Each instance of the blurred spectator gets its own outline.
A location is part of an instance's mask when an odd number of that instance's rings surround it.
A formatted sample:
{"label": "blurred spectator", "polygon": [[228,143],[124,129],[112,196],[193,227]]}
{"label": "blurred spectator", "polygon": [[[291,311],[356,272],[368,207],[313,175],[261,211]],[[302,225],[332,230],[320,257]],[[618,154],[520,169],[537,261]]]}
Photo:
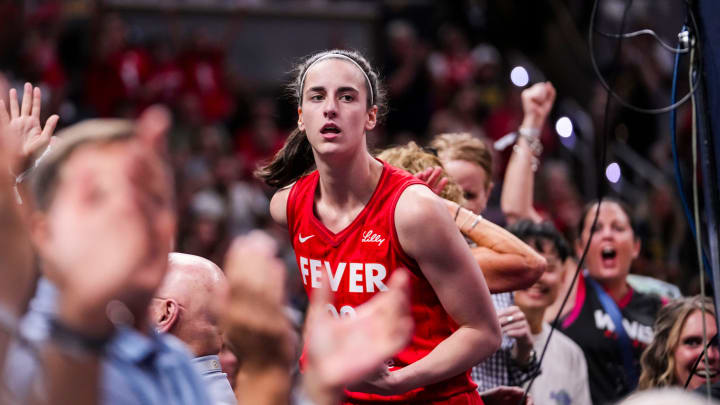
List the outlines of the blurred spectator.
{"label": "blurred spectator", "polygon": [[252,180],[246,181],[241,181],[238,160],[231,156],[224,156],[217,163],[215,167],[215,176],[217,180],[215,188],[225,201],[227,209],[227,225],[230,235],[235,236],[249,232],[253,229],[262,228],[269,216],[269,201],[257,182]]}
{"label": "blurred spectator", "polygon": [[102,117],[117,116],[133,116],[137,113],[135,109],[138,102],[141,89],[151,72],[151,59],[149,53],[143,47],[130,45],[127,40],[128,28],[125,22],[118,16],[109,16],[103,22],[93,60],[87,77],[87,99],[97,115]]}
{"label": "blurred spectator", "polygon": [[684,388],[690,391],[704,387],[706,383],[717,384],[720,380],[718,369],[720,365],[720,355],[718,351],[716,314],[712,299],[693,296],[672,301],[660,310],[654,326],[655,337],[642,354],[641,361],[642,371],[638,388],[640,390],[675,386]]}
{"label": "blurred spectator", "polygon": [[471,55],[477,66],[475,77],[475,83],[479,90],[481,113],[481,117],[483,121],[487,118],[488,113],[501,104],[504,98],[505,87],[502,82],[502,57],[496,47],[488,43],[481,43],[473,48]]}
{"label": "blurred spectator", "polygon": [[537,191],[538,201],[538,208],[541,212],[547,212],[558,229],[561,232],[570,240],[574,240],[578,236],[573,234],[575,225],[580,222],[580,218],[582,211],[582,201],[578,190],[571,177],[571,170],[565,162],[556,160],[544,162],[540,173]]}
{"label": "blurred spectator", "polygon": [[185,96],[196,98],[200,106],[205,124],[226,119],[233,108],[233,103],[227,86],[225,67],[225,50],[213,44],[210,33],[203,29],[196,29],[191,35],[179,57],[180,62],[185,74]]}
{"label": "blurred spectator", "polygon": [[469,42],[464,32],[458,27],[449,23],[440,27],[437,34],[438,46],[436,50],[431,53],[428,59],[428,66],[433,78],[435,90],[435,108],[447,106],[455,92],[472,81],[477,67],[471,55]]}
{"label": "blurred spectator", "polygon": [[272,158],[275,154],[283,145],[287,136],[286,132],[282,131],[276,124],[276,109],[274,100],[267,98],[262,98],[253,103],[253,112],[249,126],[241,129],[236,133],[234,148],[240,163],[241,173],[243,178],[247,178],[251,177],[253,172],[260,164]]}
{"label": "blurred spectator", "polygon": [[412,133],[414,140],[426,136],[428,121],[431,114],[431,77],[426,62],[428,49],[421,39],[417,37],[416,31],[410,23],[402,20],[390,21],[386,29],[386,34],[389,41],[384,75],[387,79],[388,94],[392,107],[388,114],[386,126],[393,144],[392,136],[406,131]]}
{"label": "blurred spectator", "polygon": [[[219,24],[206,24],[205,16],[165,12],[164,7],[178,7],[172,2],[154,3],[141,13],[129,12],[127,2],[99,3],[84,1],[8,1],[0,5],[0,68],[13,85],[33,78],[44,89],[43,112],[61,114],[61,126],[94,116],[134,116],[153,101],[170,105],[175,117],[170,139],[173,168],[178,177],[177,192],[182,231],[190,228],[190,204],[196,192],[211,190],[219,194],[228,217],[243,217],[240,224],[231,225],[228,236],[268,222],[261,212],[233,214],[230,200],[257,201],[255,186],[243,183],[257,163],[272,155],[296,120],[294,107],[277,109],[270,95],[278,94],[279,84],[249,81],[227,66],[260,65],[265,61],[242,59],[247,53],[238,37],[256,16],[237,12],[226,18],[224,7],[236,7],[240,2],[202,1]],[[589,91],[595,81],[591,75],[570,75],[561,51],[546,49],[548,33],[572,41],[573,31],[549,21],[545,12],[536,6],[466,2],[443,5],[393,4],[379,7],[387,42],[372,43],[375,57],[384,60],[390,105],[386,128],[378,128],[368,141],[375,146],[421,140],[442,131],[467,131],[493,140],[517,129],[520,117],[518,88],[508,84],[506,64],[517,48],[557,83],[563,97],[576,96],[577,104],[591,112],[597,140],[602,132],[607,94],[600,85]],[[680,284],[685,293],[698,288],[691,271],[696,260],[690,241],[679,243],[688,226],[667,210],[668,202],[676,199],[672,193],[637,183],[638,195],[649,195],[650,201],[631,201],[636,207],[649,207],[640,213],[664,218],[660,221],[646,221],[639,231],[649,241],[631,270]],[[616,41],[597,38],[597,57],[607,80],[617,70],[616,91],[627,100],[642,106],[654,107],[666,104],[673,56],[648,36],[624,41],[618,66],[608,66]],[[555,148],[557,138],[545,127],[541,135],[543,172],[538,178],[538,209],[567,234],[572,227],[588,188],[578,189],[578,182],[589,177],[575,175],[584,159],[571,149]],[[662,173],[672,175],[669,142],[662,118],[641,116],[609,104],[609,134],[620,142],[625,142],[653,162]],[[680,7],[665,4],[649,13],[647,7],[633,10],[632,26],[653,25],[661,36],[667,34]],[[678,144],[684,177],[688,179],[690,108],[678,110]],[[622,13],[617,2],[601,5],[597,28],[607,31],[619,23]],[[576,18],[581,32],[587,25],[588,6],[572,4],[567,7]],[[220,180],[215,177],[235,171],[225,158],[221,166],[217,159],[227,156],[238,157],[236,180]],[[498,185],[510,149],[494,157]],[[243,198],[230,197],[234,192],[221,191],[219,183],[237,184]],[[496,214],[495,192],[490,198],[488,216]],[[687,80],[680,80],[678,93],[686,93]],[[632,169],[622,175],[635,184]],[[221,142],[207,132],[222,132]],[[331,13],[337,2],[329,2],[325,6]],[[507,33],[509,21],[517,28]],[[531,82],[539,80],[530,70]],[[529,32],[544,27],[549,31]]]}
{"label": "blurred spectator", "polygon": [[169,38],[159,37],[154,40],[150,48],[153,60],[153,68],[148,78],[145,88],[145,96],[148,103],[161,103],[174,108],[178,106],[186,80],[182,68],[177,59],[176,51],[173,44]]}
{"label": "blurred spectator", "polygon": [[694,244],[688,241],[686,232],[687,222],[675,196],[675,191],[667,184],[663,184],[658,187],[651,187],[645,199],[638,208],[638,220],[644,244],[641,254],[633,268],[633,273],[655,277],[682,286],[686,281],[680,270],[680,257],[694,257],[695,249]]}
{"label": "blurred spectator", "polygon": [[449,107],[445,109],[437,110],[433,115],[430,124],[429,130],[431,134],[452,133],[468,133],[477,138],[484,138],[485,134],[479,121],[480,103],[480,95],[478,89],[473,86],[465,86],[457,91],[453,97]]}
{"label": "blurred spectator", "polygon": [[536,353],[542,353],[547,358],[541,365],[541,373],[530,388],[530,392],[537,403],[559,402],[569,404],[591,404],[588,377],[587,364],[581,348],[561,332],[556,330],[550,339],[551,326],[544,319],[547,308],[557,300],[564,281],[569,276],[564,265],[570,254],[570,248],[562,235],[548,222],[536,223],[528,219],[521,219],[508,228],[512,233],[535,248],[547,260],[548,266],[538,281],[531,288],[515,291],[515,301],[528,321],[532,335],[534,349]]}
{"label": "blurred spectator", "polygon": [[236,405],[237,401],[226,374],[222,372],[219,357],[223,343],[222,331],[219,324],[219,312],[222,307],[216,303],[225,296],[229,287],[227,280],[220,268],[206,259],[196,256],[174,252],[169,254],[167,274],[148,307],[149,320],[159,333],[169,333],[181,340],[193,355],[192,364],[202,378],[213,405]]}

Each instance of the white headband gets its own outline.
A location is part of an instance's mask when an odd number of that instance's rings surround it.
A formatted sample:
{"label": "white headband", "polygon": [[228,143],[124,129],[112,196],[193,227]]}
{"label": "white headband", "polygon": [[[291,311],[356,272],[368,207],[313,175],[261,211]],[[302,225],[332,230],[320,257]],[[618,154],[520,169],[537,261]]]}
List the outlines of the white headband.
{"label": "white headband", "polygon": [[356,66],[362,73],[366,80],[369,91],[370,97],[370,105],[372,106],[374,103],[374,97],[373,90],[370,79],[363,69],[356,61],[349,57],[345,55],[337,53],[329,53],[320,57],[311,63],[305,70],[301,79],[300,86],[300,91],[298,103],[302,106],[302,93],[303,91],[305,78],[310,68],[315,64],[323,60],[331,58],[338,58],[346,60],[350,62]]}

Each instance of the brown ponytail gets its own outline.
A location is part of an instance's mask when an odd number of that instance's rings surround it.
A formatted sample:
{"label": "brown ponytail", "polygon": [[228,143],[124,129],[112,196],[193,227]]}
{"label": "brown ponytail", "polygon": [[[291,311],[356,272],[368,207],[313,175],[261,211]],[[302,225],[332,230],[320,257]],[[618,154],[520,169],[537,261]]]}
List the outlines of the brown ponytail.
{"label": "brown ponytail", "polygon": [[266,165],[259,168],[253,174],[268,185],[272,187],[282,188],[292,183],[302,176],[306,174],[313,168],[315,164],[311,146],[305,133],[296,128],[291,133],[282,149],[278,151],[271,161]]}

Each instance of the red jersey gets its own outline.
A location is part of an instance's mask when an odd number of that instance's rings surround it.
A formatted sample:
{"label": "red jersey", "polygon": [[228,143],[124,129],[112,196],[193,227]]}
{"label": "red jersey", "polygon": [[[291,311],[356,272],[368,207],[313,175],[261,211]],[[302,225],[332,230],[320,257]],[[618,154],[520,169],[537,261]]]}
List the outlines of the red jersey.
{"label": "red jersey", "polygon": [[[398,199],[409,185],[425,184],[408,173],[383,162],[383,170],[377,186],[369,202],[351,224],[337,234],[329,231],[316,216],[314,210],[314,197],[319,178],[317,171],[301,178],[293,186],[288,197],[287,210],[288,226],[298,265],[306,291],[311,298],[313,288],[319,288],[321,277],[329,281],[334,306],[328,309],[339,316],[353,316],[356,307],[367,301],[376,293],[387,289],[386,282],[396,268],[406,268],[410,274],[411,302],[411,312],[415,325],[410,344],[392,359],[392,367],[401,368],[422,358],[456,330],[457,326],[445,311],[431,286],[420,270],[416,262],[401,249],[394,223],[395,209]],[[477,386],[470,380],[469,371],[444,381],[395,396],[384,396],[346,391],[349,400],[399,402],[436,400],[475,390]]]}

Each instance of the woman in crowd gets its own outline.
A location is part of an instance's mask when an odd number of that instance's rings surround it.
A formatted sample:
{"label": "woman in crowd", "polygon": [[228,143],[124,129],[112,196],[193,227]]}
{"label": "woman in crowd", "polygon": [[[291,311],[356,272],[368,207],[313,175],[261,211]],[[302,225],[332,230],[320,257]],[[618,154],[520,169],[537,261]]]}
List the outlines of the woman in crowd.
{"label": "woman in crowd", "polygon": [[[705,384],[709,378],[712,384],[720,381],[720,355],[718,351],[714,304],[709,298],[703,299],[697,296],[672,301],[659,311],[654,330],[655,334],[653,340],[643,353],[641,359],[642,370],[638,387],[641,390],[671,386],[687,386],[687,390],[693,390]],[[702,356],[706,342],[703,338],[703,330],[708,340],[714,339],[707,352],[707,369],[704,360],[696,361]]]}
{"label": "woman in crowd", "polygon": [[540,277],[545,267],[545,260],[530,247],[501,227],[478,216],[472,211],[464,207],[463,189],[454,181],[448,177],[439,158],[431,153],[422,149],[414,141],[405,145],[385,149],[377,155],[378,158],[396,167],[406,170],[421,179],[425,180],[435,193],[442,197],[449,212],[454,217],[456,225],[466,238],[473,242],[471,250],[483,273],[490,291],[496,293],[512,291],[528,287]]}
{"label": "woman in crowd", "polygon": [[359,53],[334,50],[312,55],[298,66],[293,84],[298,104],[298,126],[270,164],[259,171],[259,176],[269,185],[282,188],[272,197],[270,213],[278,223],[288,226],[306,291],[312,300],[314,290],[328,283],[333,297],[326,309],[339,316],[354,316],[356,307],[387,288],[387,279],[399,266],[408,269],[411,276],[411,313],[415,322],[415,332],[408,347],[392,358],[385,369],[346,392],[348,403],[371,401],[477,404],[481,401],[468,374],[470,368],[496,350],[500,340],[500,330],[493,312],[488,289],[481,272],[442,202],[419,180],[372,157],[367,148],[366,133],[375,127],[384,103],[376,73]]}
{"label": "woman in crowd", "polygon": [[[617,400],[634,390],[638,380],[640,355],[645,347],[652,342],[653,335],[652,326],[662,303],[659,297],[636,292],[626,281],[632,262],[640,252],[640,241],[637,236],[628,209],[618,200],[605,198],[600,205],[593,203],[585,207],[578,232],[579,238],[576,242],[576,253],[580,257],[586,245],[590,243],[585,261],[586,272],[579,277],[574,305],[569,313],[561,321],[561,330],[578,344],[583,350],[587,359],[591,392],[593,403],[603,404]],[[593,225],[595,230],[591,242],[590,236]],[[597,224],[593,221],[598,211]]]}
{"label": "woman in crowd", "polygon": [[542,353],[546,346],[545,359],[541,365],[541,373],[529,389],[535,401],[540,404],[553,402],[580,405],[591,405],[586,361],[583,352],[578,345],[562,333],[556,330],[550,337],[551,327],[544,319],[546,310],[556,299],[565,279],[568,275],[564,264],[570,253],[570,248],[564,238],[554,226],[548,221],[537,223],[529,219],[522,219],[507,228],[513,234],[533,247],[544,256],[548,264],[546,270],[538,281],[528,289],[516,291],[514,295],[516,304],[522,311],[529,324],[533,339],[533,344],[536,352]]}
{"label": "woman in crowd", "polygon": [[[484,362],[473,368],[472,375],[480,390],[487,390],[500,385],[511,385],[520,386],[536,372],[538,364],[533,348],[531,333],[522,313],[518,307],[514,305],[512,293],[492,295],[493,302],[504,332],[513,330],[514,340],[504,336],[500,351]],[[493,159],[489,148],[482,140],[466,133],[453,133],[437,135],[431,143],[431,147],[436,150],[449,176],[461,186],[464,192],[465,202],[464,207],[477,214],[484,213],[493,185]],[[539,146],[540,142],[538,138],[542,127],[554,103],[555,91],[550,83],[539,83],[523,91],[522,96],[524,115],[520,129],[521,141],[531,140],[533,145]],[[521,268],[519,273],[526,272],[528,268]],[[523,189],[519,184],[512,187]],[[520,288],[530,287],[526,285]]]}

